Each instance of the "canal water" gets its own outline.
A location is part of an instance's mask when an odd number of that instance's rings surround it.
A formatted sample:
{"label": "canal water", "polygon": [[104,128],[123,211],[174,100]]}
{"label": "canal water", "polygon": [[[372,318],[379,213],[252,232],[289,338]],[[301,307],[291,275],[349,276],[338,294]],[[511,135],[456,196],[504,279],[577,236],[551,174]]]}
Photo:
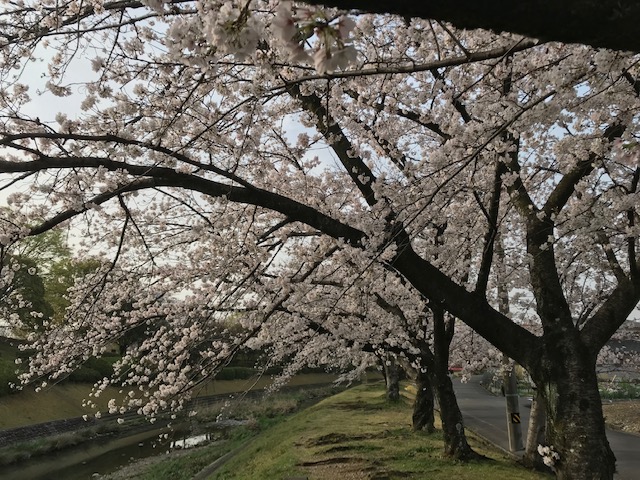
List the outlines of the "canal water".
{"label": "canal water", "polygon": [[[226,421],[212,428],[210,433],[195,436],[187,429],[171,430],[165,427],[140,432],[124,437],[99,437],[72,448],[24,461],[18,464],[2,467],[0,474],[1,480],[85,480],[115,472],[124,466],[138,459],[164,454],[174,449],[189,448],[199,443],[215,441],[220,437],[222,431],[238,425],[233,421]],[[303,374],[293,378],[290,388],[304,388],[312,385],[327,384],[336,379],[334,375],[323,374]],[[223,395],[230,393],[225,391],[224,382],[219,382],[212,391],[204,394]],[[266,381],[264,385],[252,385],[258,388],[265,388]]]}
{"label": "canal water", "polygon": [[[79,446],[66,451],[38,457],[15,466],[3,467],[0,476],[3,480],[87,480],[111,473],[136,460],[165,453],[175,449],[190,448],[197,445],[212,441],[219,437],[219,433],[210,433],[192,436],[186,431],[170,431],[167,427],[148,431],[121,438],[101,438],[90,440]],[[164,434],[169,435],[165,439]]]}

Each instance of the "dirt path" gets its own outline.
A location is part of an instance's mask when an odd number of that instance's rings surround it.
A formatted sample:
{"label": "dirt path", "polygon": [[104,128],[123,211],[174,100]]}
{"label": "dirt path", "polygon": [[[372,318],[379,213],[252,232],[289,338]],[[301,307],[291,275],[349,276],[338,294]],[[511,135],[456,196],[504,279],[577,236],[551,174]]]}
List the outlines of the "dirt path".
{"label": "dirt path", "polygon": [[634,433],[640,435],[640,400],[621,400],[602,404],[606,425],[610,428],[628,433]]}

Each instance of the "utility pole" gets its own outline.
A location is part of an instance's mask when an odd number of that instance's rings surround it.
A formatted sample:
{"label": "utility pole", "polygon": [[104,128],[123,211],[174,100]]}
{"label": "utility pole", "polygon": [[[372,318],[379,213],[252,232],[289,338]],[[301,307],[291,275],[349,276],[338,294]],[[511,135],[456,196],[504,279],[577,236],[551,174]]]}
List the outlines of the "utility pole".
{"label": "utility pole", "polygon": [[[519,397],[517,387],[517,380],[515,372],[515,365],[513,361],[504,354],[502,358],[503,368],[503,388],[506,401],[506,415],[509,444],[509,449],[513,452],[524,449],[522,434],[522,429],[519,405]],[[507,315],[509,314],[509,299],[505,281],[506,279],[506,270],[504,262],[504,253],[501,236],[496,230],[495,251],[497,259],[497,282],[499,309],[500,313]]]}
{"label": "utility pole", "polygon": [[517,389],[517,381],[515,373],[515,365],[513,361],[506,356],[503,356],[503,381],[506,403],[506,414],[509,442],[509,449],[513,452],[524,449],[522,434],[522,430],[521,419],[519,409],[519,395]]}

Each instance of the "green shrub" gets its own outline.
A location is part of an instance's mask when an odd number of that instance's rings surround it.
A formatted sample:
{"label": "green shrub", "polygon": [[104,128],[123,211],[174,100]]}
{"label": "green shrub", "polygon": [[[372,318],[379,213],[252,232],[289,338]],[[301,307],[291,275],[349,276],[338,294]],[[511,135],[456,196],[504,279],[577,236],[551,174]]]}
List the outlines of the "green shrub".
{"label": "green shrub", "polygon": [[120,357],[105,357],[97,358],[93,357],[89,359],[81,366],[70,374],[67,381],[78,383],[94,383],[101,380],[106,377],[110,377],[113,373],[113,363]]}
{"label": "green shrub", "polygon": [[612,381],[600,386],[600,394],[603,399],[633,399],[640,398],[640,384],[627,381]]}
{"label": "green shrub", "polygon": [[251,377],[256,374],[256,370],[252,368],[244,367],[226,367],[217,374],[216,377],[217,380],[234,380],[247,379]]}
{"label": "green shrub", "polygon": [[99,381],[103,379],[105,375],[101,375],[99,371],[85,366],[82,366],[72,372],[67,378],[67,380],[72,382],[79,383],[94,383]]}
{"label": "green shrub", "polygon": [[99,358],[90,358],[85,364],[86,367],[90,368],[99,372],[102,378],[106,377],[110,377],[113,373],[113,363],[120,357],[103,357]]}
{"label": "green shrub", "polygon": [[0,396],[8,395],[14,391],[10,388],[10,384],[16,384],[18,380],[16,373],[16,366],[13,361],[5,360],[0,358]]}

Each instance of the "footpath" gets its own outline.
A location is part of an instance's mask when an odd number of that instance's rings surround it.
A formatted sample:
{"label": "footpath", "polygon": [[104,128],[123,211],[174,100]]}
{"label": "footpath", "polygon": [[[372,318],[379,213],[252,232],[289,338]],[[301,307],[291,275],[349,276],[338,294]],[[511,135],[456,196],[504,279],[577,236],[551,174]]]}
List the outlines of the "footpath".
{"label": "footpath", "polygon": [[[459,405],[465,420],[465,426],[504,450],[509,451],[504,397],[493,395],[480,385],[478,377],[473,377],[471,381],[464,383],[457,379],[454,380],[454,386]],[[635,480],[640,479],[640,436],[632,434],[607,429],[607,436],[611,447],[617,459],[617,469],[616,480]],[[526,439],[530,410],[528,400],[520,398],[520,408],[523,436]],[[515,452],[516,456],[521,456],[523,452]]]}

